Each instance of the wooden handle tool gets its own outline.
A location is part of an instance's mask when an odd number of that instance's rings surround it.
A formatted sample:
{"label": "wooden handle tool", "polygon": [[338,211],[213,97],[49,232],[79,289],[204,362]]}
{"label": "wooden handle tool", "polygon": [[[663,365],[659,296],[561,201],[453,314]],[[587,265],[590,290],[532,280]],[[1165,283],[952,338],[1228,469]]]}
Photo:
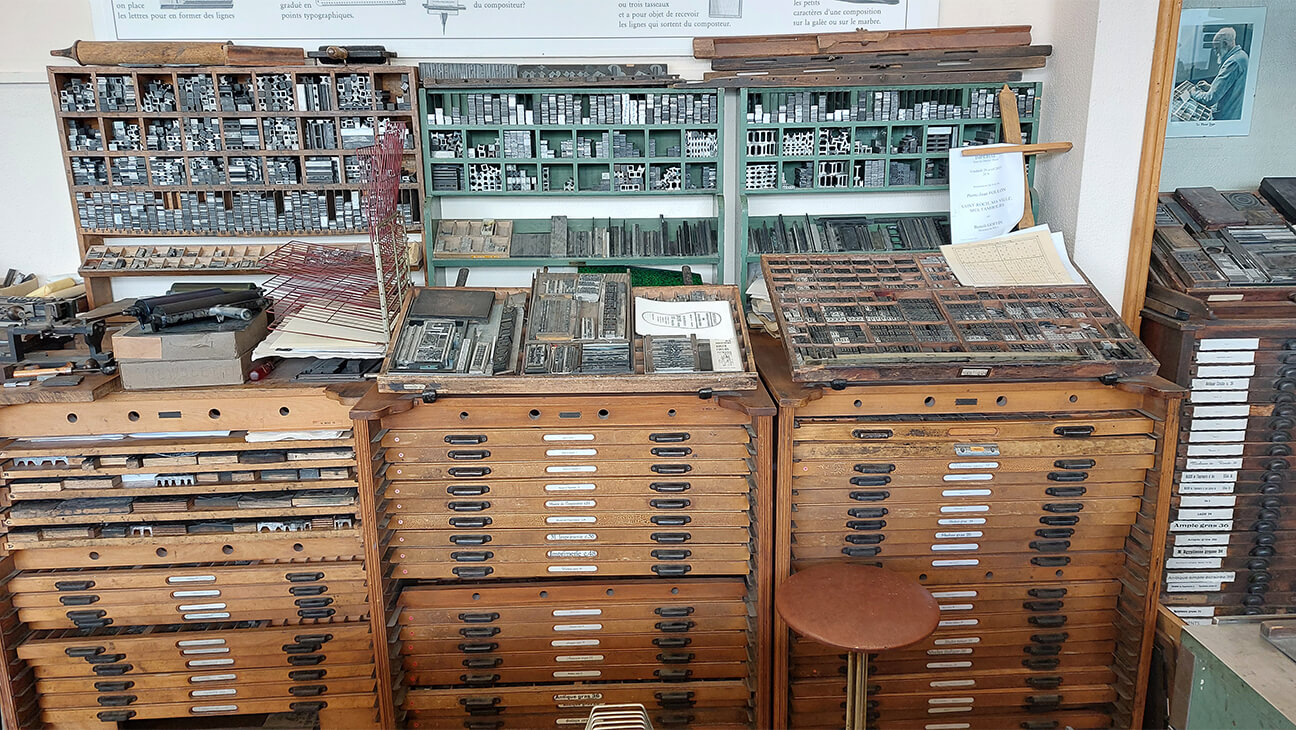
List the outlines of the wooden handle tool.
{"label": "wooden handle tool", "polygon": [[163,41],[152,42],[130,41],[93,41],[77,40],[70,48],[51,50],[51,56],[69,58],[83,65],[158,66],[170,65],[235,66],[305,65],[305,51],[300,48],[250,46],[240,46],[227,42],[185,42]]}

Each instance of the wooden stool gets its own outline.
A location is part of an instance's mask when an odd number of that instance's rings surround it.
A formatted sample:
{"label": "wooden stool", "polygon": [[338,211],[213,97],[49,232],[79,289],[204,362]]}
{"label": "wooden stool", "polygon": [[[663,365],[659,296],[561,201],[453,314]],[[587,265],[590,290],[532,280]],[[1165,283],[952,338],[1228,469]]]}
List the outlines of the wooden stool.
{"label": "wooden stool", "polygon": [[908,646],[924,639],[936,629],[939,619],[939,606],[930,593],[917,581],[877,567],[825,563],[796,573],[776,588],[776,611],[791,630],[810,640],[848,652],[847,690],[845,725],[849,730],[864,730],[868,723],[867,697],[868,653]]}

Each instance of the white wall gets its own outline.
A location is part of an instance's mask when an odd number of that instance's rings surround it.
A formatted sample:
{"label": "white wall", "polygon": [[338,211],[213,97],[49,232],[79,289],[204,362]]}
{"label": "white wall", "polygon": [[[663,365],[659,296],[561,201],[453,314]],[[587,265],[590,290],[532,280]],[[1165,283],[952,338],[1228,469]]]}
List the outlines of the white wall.
{"label": "white wall", "polygon": [[[1041,161],[1036,183],[1042,198],[1042,218],[1065,232],[1077,260],[1102,292],[1118,307],[1121,301],[1156,15],[1157,0],[943,0],[940,16],[941,26],[1031,24],[1036,43],[1053,44],[1056,49],[1046,68],[1029,76],[1045,83],[1041,140],[1073,140],[1077,150]],[[75,270],[77,258],[71,209],[44,71],[50,48],[67,46],[75,39],[92,37],[88,0],[44,0],[33,3],[7,3],[7,21],[0,29],[0,39],[9,50],[0,61],[0,170],[0,208],[9,224],[0,236],[0,265],[51,275]],[[753,213],[786,212],[789,204],[810,212],[888,212],[945,210],[948,206],[942,194],[872,194],[774,200],[753,198]],[[673,70],[694,78],[705,68],[694,59],[670,59]],[[727,226],[730,246],[735,240],[733,224]],[[545,58],[550,63],[581,60]]]}

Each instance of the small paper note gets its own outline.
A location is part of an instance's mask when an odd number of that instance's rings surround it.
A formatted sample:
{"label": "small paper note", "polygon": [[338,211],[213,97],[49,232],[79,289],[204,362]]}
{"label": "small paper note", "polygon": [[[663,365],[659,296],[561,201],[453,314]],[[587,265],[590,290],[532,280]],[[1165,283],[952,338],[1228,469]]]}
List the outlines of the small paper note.
{"label": "small paper note", "polygon": [[950,149],[950,185],[951,241],[956,244],[980,241],[1004,235],[1010,232],[1022,218],[1025,208],[1024,158],[1021,152],[968,156],[963,155],[963,148]]}

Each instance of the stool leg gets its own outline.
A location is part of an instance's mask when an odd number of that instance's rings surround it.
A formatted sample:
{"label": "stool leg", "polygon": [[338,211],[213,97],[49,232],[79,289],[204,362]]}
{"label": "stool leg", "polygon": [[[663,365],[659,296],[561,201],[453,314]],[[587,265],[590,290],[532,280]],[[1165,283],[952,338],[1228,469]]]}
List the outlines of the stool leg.
{"label": "stool leg", "polygon": [[846,725],[847,730],[866,730],[868,714],[867,709],[867,695],[868,657],[867,653],[851,652],[848,656],[847,676]]}

